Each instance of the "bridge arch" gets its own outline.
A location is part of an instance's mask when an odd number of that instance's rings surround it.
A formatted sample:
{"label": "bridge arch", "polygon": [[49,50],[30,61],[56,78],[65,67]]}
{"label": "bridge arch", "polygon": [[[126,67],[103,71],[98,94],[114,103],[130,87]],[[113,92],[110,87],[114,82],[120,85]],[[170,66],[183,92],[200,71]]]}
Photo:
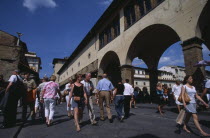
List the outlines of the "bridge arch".
{"label": "bridge arch", "polygon": [[154,94],[156,87],[157,86],[155,86],[158,81],[158,73],[157,69],[159,61],[163,53],[173,44],[181,40],[179,36],[174,29],[173,29],[169,26],[162,24],[154,24],[145,28],[139,32],[133,40],[127,52],[126,59],[126,64],[131,65],[132,62],[134,58],[138,57],[138,58],[143,60],[147,66],[149,70],[150,90],[151,94]]}
{"label": "bridge arch", "polygon": [[120,68],[121,66],[119,57],[116,52],[112,51],[108,51],[103,57],[100,63],[99,68],[99,74],[101,75],[103,73],[107,73],[108,77],[113,84],[116,85],[121,79],[121,68]]}
{"label": "bridge arch", "polygon": [[166,49],[176,42],[181,40],[180,39],[180,38],[176,31],[174,30],[169,26],[162,24],[154,24],[145,28],[139,32],[133,40],[131,44],[127,53],[126,62],[127,64],[131,64],[132,60],[136,57],[140,58],[141,59],[147,64],[148,68],[156,68],[157,65],[160,58]]}

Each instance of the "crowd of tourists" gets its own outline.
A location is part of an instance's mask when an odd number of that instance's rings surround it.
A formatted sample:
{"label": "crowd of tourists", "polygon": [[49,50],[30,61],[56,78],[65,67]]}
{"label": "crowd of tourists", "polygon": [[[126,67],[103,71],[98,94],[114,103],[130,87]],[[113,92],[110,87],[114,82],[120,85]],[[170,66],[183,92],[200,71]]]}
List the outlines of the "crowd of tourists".
{"label": "crowd of tourists", "polygon": [[[16,123],[17,105],[22,106],[22,121],[24,122],[28,120],[33,122],[38,114],[41,119],[45,122],[47,127],[50,127],[53,123],[54,114],[56,109],[55,108],[58,100],[66,100],[66,108],[68,117],[73,118],[76,127],[76,131],[80,131],[80,125],[83,121],[83,112],[86,106],[88,112],[89,118],[92,125],[96,125],[99,123],[96,121],[95,108],[94,103],[98,104],[100,113],[100,120],[104,122],[105,118],[104,108],[106,108],[106,112],[110,123],[113,123],[113,116],[111,110],[111,104],[114,103],[115,109],[119,122],[123,122],[123,120],[130,117],[130,110],[132,107],[137,108],[136,103],[140,101],[144,103],[146,102],[150,103],[155,102],[158,104],[157,113],[164,114],[163,107],[173,101],[176,103],[179,114],[176,120],[178,129],[181,131],[182,127],[186,132],[191,133],[187,125],[191,116],[197,128],[203,136],[210,136],[210,135],[203,131],[199,123],[196,108],[198,99],[207,109],[209,106],[203,99],[206,95],[208,103],[210,100],[210,80],[206,82],[204,91],[200,97],[196,91],[196,89],[193,85],[193,77],[187,75],[184,79],[183,83],[176,81],[176,83],[171,89],[166,85],[162,85],[161,83],[157,83],[156,87],[155,100],[149,93],[146,86],[141,90],[140,88],[132,86],[129,79],[121,80],[116,80],[119,82],[114,86],[108,78],[107,74],[103,74],[102,78],[98,82],[96,88],[91,80],[91,73],[86,73],[84,77],[78,73],[74,79],[69,79],[69,83],[65,87],[65,88],[61,93],[59,85],[56,81],[56,76],[52,75],[50,78],[44,77],[39,85],[38,84],[29,73],[20,74],[19,70],[15,70],[8,81],[8,83],[4,80],[3,75],[0,75],[0,109],[3,114],[4,119],[1,128],[6,128],[14,126]],[[29,117],[27,117],[27,110],[29,106],[30,112]]]}

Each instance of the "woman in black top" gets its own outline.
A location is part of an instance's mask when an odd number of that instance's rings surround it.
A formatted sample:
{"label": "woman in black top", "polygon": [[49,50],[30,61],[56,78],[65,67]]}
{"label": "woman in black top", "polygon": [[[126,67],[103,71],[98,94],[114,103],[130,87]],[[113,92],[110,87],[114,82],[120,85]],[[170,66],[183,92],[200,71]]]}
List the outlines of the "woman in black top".
{"label": "woman in black top", "polygon": [[118,117],[118,119],[122,122],[124,117],[122,111],[124,104],[124,94],[123,96],[124,88],[125,88],[123,84],[121,83],[123,82],[119,82],[116,86],[115,90],[114,91],[114,99],[115,109],[117,113]]}
{"label": "woman in black top", "polygon": [[87,104],[87,96],[84,90],[83,84],[80,83],[82,79],[82,75],[76,75],[76,81],[72,86],[71,92],[69,94],[69,108],[70,106],[70,100],[72,97],[72,103],[71,107],[74,108],[74,116],[76,128],[77,131],[81,131],[80,130],[79,122],[82,118],[83,113],[84,105]]}

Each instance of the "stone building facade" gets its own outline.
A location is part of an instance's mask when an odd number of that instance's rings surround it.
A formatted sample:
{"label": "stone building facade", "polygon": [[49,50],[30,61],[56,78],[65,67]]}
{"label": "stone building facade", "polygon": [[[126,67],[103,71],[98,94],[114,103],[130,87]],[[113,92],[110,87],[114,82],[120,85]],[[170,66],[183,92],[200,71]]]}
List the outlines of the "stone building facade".
{"label": "stone building facade", "polygon": [[151,90],[155,91],[155,85],[158,81],[158,73],[157,69],[160,58],[166,49],[176,42],[181,41],[183,50],[186,69],[186,73],[191,75],[196,74],[197,70],[202,75],[204,69],[202,68],[195,69],[193,65],[202,59],[201,43],[205,43],[208,48],[210,48],[210,43],[209,38],[210,34],[209,27],[210,23],[209,16],[210,1],[206,0],[182,0],[184,1],[173,0],[114,0],[108,8],[70,56],[58,72],[60,78],[59,83],[63,85],[68,78],[73,76],[77,73],[89,72],[93,73],[96,72],[98,77],[105,72],[112,77],[112,81],[120,79],[125,79],[127,78],[133,81],[134,71],[132,65],[133,59],[137,57],[145,62],[148,67]]}
{"label": "stone building facade", "polygon": [[14,70],[19,69],[21,73],[22,72],[28,72],[34,75],[38,81],[39,76],[40,75],[36,72],[30,69],[27,59],[25,56],[25,55],[28,51],[27,46],[24,42],[20,41],[19,46],[17,46],[17,42],[18,38],[3,31],[0,31],[0,74],[2,74],[3,75],[5,80],[8,80]]}
{"label": "stone building facade", "polygon": [[41,63],[41,58],[36,55],[37,54],[33,52],[29,52],[25,54],[25,58],[26,57],[30,68],[36,72],[39,73],[40,71],[41,68],[42,70]]}

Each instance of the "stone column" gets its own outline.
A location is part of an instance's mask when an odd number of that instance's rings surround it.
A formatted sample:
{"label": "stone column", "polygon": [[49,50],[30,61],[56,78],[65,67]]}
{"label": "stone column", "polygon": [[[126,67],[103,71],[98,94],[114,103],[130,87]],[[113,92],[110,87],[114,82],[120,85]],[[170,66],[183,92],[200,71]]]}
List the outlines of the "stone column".
{"label": "stone column", "polygon": [[151,99],[155,99],[152,97],[155,97],[156,91],[156,85],[158,82],[158,70],[154,68],[152,69],[148,69],[149,73],[150,88],[150,96],[153,98]]}
{"label": "stone column", "polygon": [[[200,39],[196,37],[195,37],[193,38],[192,38],[183,42],[182,45],[184,58],[185,64],[186,74],[189,75],[193,75],[197,69],[198,68],[193,66],[199,61],[203,60],[202,48],[201,44],[202,46],[203,41]],[[204,67],[200,67],[200,68],[204,75],[205,73]]]}
{"label": "stone column", "polygon": [[126,22],[124,16],[124,10],[122,8],[120,11],[120,33],[123,33],[125,29],[125,24]]}
{"label": "stone column", "polygon": [[122,80],[129,79],[131,85],[135,84],[134,83],[134,71],[133,66],[129,65],[122,65],[121,68],[121,76]]}
{"label": "stone column", "polygon": [[202,86],[201,86],[203,82],[205,74],[205,68],[203,67],[194,67],[195,64],[199,61],[203,60],[202,47],[203,40],[200,39],[196,37],[192,38],[183,42],[182,46],[183,48],[184,59],[185,63],[186,75],[191,75],[193,76],[194,84],[193,84],[196,88],[197,90],[201,90],[202,88]]}

